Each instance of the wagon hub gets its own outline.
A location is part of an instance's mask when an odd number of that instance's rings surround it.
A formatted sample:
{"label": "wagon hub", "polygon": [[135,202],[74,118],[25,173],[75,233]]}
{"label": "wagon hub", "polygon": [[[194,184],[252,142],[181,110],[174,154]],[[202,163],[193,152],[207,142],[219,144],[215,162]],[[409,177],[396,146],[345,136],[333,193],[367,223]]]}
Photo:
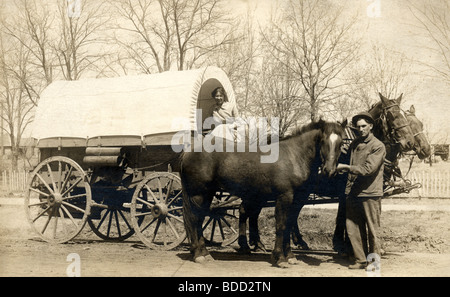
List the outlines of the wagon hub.
{"label": "wagon hub", "polygon": [[152,209],[152,213],[154,217],[160,219],[164,219],[168,214],[168,208],[166,204],[160,203],[158,203],[154,205]]}
{"label": "wagon hub", "polygon": [[48,199],[49,205],[51,206],[58,205],[62,204],[63,198],[61,194],[59,193],[55,193],[51,195],[50,195]]}

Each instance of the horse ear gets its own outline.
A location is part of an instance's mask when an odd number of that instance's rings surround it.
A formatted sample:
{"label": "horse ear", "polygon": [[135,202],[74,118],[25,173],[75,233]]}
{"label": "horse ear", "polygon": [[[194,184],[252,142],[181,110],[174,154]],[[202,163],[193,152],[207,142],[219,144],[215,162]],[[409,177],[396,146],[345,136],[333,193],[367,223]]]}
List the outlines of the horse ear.
{"label": "horse ear", "polygon": [[396,101],[399,106],[401,103],[402,98],[403,94],[403,92],[397,99]]}
{"label": "horse ear", "polygon": [[348,121],[346,117],[341,123],[342,128],[346,128],[348,124]]}
{"label": "horse ear", "polygon": [[389,101],[388,103],[389,100],[380,93],[379,94],[379,95],[383,105],[388,105]]}
{"label": "horse ear", "polygon": [[415,109],[414,105],[411,105],[409,112],[412,114],[415,114]]}

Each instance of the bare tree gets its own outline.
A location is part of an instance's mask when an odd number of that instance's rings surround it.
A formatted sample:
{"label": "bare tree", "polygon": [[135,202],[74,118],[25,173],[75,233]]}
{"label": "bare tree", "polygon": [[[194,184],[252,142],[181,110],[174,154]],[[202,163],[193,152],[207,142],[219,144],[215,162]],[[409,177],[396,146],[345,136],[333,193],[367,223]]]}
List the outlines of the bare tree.
{"label": "bare tree", "polygon": [[10,137],[13,154],[12,165],[16,167],[23,134],[32,119],[33,108],[37,105],[40,95],[44,88],[56,78],[60,78],[72,80],[80,78],[82,74],[95,69],[94,65],[99,59],[101,52],[99,46],[99,35],[95,35],[100,29],[109,17],[104,15],[101,9],[103,1],[84,0],[81,13],[75,18],[68,18],[67,1],[54,1],[14,0],[9,7],[10,11],[7,15],[4,10],[0,11],[0,68],[0,91],[2,110],[2,132],[6,132]]}
{"label": "bare tree", "polygon": [[[373,104],[379,101],[379,92],[388,98],[397,98],[402,94],[406,98],[416,90],[410,78],[411,68],[411,61],[405,54],[395,51],[380,44],[372,44],[363,57],[351,68],[346,71],[352,84],[349,85],[343,99],[338,101],[345,106],[354,110],[369,110]],[[341,101],[351,101],[344,103]]]}
{"label": "bare tree", "polygon": [[4,35],[1,37],[5,40],[9,40],[13,44],[18,41],[23,51],[29,52],[26,62],[30,63],[27,67],[29,74],[25,77],[18,73],[14,73],[14,69],[10,69],[17,79],[20,79],[23,87],[27,93],[30,100],[36,105],[42,90],[53,81],[53,75],[55,56],[51,46],[51,36],[50,32],[53,21],[52,15],[47,5],[37,5],[36,1],[24,0],[15,0],[12,9],[15,13],[12,15],[4,15],[2,19]]}
{"label": "bare tree", "polygon": [[262,32],[266,41],[271,44],[275,51],[281,52],[290,57],[289,62],[286,66],[290,67],[306,93],[306,97],[309,107],[310,120],[317,120],[323,107],[337,98],[339,94],[337,90],[348,82],[340,80],[341,73],[356,57],[359,42],[353,38],[351,30],[356,22],[356,18],[343,18],[343,9],[326,0],[301,0],[297,1],[289,0],[280,17],[271,23],[272,29]]}
{"label": "bare tree", "polygon": [[57,1],[56,25],[51,28],[58,34],[54,37],[52,47],[58,60],[58,65],[62,75],[67,80],[77,80],[86,73],[91,72],[96,73],[100,72],[100,66],[98,64],[103,61],[104,54],[102,44],[107,40],[103,37],[107,26],[112,16],[108,10],[105,1],[93,0],[82,0],[79,16],[71,16],[68,12],[67,1]]}
{"label": "bare tree", "polygon": [[270,119],[275,117],[278,118],[279,134],[282,138],[286,134],[300,122],[305,122],[305,115],[304,111],[307,107],[304,98],[304,91],[292,72],[290,68],[286,66],[286,63],[280,63],[279,59],[275,59],[270,55],[262,62],[257,80],[254,80],[255,86],[255,91],[252,98],[250,98],[249,107],[251,110],[252,114],[264,117]]}
{"label": "bare tree", "polygon": [[412,86],[408,78],[411,71],[411,62],[406,56],[406,55],[400,52],[396,52],[391,49],[377,45],[373,45],[372,50],[371,61],[368,61],[368,65],[371,70],[369,73],[369,81],[373,94],[381,93],[388,98],[396,98],[403,94],[405,94],[412,91]]}
{"label": "bare tree", "polygon": [[124,24],[119,23],[116,28],[132,34],[116,36],[117,42],[121,43],[139,69],[145,73],[159,72],[166,71],[176,66],[177,70],[189,69],[202,63],[208,54],[220,47],[233,41],[232,34],[234,20],[229,17],[222,4],[224,0],[119,0],[115,0],[115,5],[119,14],[128,23]]}
{"label": "bare tree", "polygon": [[12,155],[12,160],[11,165],[13,170],[17,170],[20,151],[20,144],[24,131],[32,120],[32,112],[34,103],[29,96],[26,86],[23,82],[28,81],[29,69],[28,69],[31,53],[25,45],[12,38],[7,39],[0,32],[0,101],[2,110],[0,117],[2,132],[6,132],[10,140]]}
{"label": "bare tree", "polygon": [[437,55],[440,59],[436,62],[421,62],[424,64],[450,85],[450,3],[448,0],[416,1],[409,0],[409,4],[410,11],[418,22],[423,35],[427,37],[426,43],[422,45],[425,49]]}
{"label": "bare tree", "polygon": [[224,70],[230,79],[234,89],[237,98],[237,102],[241,114],[246,114],[249,110],[249,103],[255,97],[257,83],[255,81],[261,69],[257,69],[258,65],[258,58],[260,54],[261,46],[257,30],[255,28],[254,13],[249,6],[245,12],[241,16],[242,21],[236,22],[234,26],[234,30],[229,37],[234,42],[229,42],[221,45],[214,51],[208,54],[206,65],[214,65]]}

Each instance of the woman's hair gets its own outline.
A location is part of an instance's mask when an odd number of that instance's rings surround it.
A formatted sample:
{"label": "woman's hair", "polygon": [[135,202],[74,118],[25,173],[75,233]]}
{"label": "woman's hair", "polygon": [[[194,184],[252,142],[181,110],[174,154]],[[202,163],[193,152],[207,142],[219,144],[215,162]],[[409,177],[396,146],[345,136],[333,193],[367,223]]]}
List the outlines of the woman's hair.
{"label": "woman's hair", "polygon": [[223,87],[218,87],[214,89],[211,94],[213,98],[215,97],[218,92],[222,93],[222,94],[224,97],[224,102],[228,102],[228,98],[225,90]]}

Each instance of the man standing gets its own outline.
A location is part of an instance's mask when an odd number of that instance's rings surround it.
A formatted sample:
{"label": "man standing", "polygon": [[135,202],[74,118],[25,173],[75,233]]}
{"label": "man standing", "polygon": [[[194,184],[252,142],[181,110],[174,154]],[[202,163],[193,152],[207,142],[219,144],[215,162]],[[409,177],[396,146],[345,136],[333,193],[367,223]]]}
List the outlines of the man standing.
{"label": "man standing", "polygon": [[359,135],[351,144],[349,150],[351,156],[349,165],[345,164],[338,164],[337,169],[341,171],[348,171],[348,180],[346,186],[346,225],[348,234],[353,250],[355,259],[355,263],[349,266],[350,269],[363,269],[367,266],[366,258],[371,252],[380,255],[381,246],[379,239],[379,234],[381,207],[381,198],[383,195],[383,165],[386,153],[385,145],[375,137],[372,132],[374,120],[369,113],[364,112],[356,115],[352,119],[352,124],[359,131]]}

